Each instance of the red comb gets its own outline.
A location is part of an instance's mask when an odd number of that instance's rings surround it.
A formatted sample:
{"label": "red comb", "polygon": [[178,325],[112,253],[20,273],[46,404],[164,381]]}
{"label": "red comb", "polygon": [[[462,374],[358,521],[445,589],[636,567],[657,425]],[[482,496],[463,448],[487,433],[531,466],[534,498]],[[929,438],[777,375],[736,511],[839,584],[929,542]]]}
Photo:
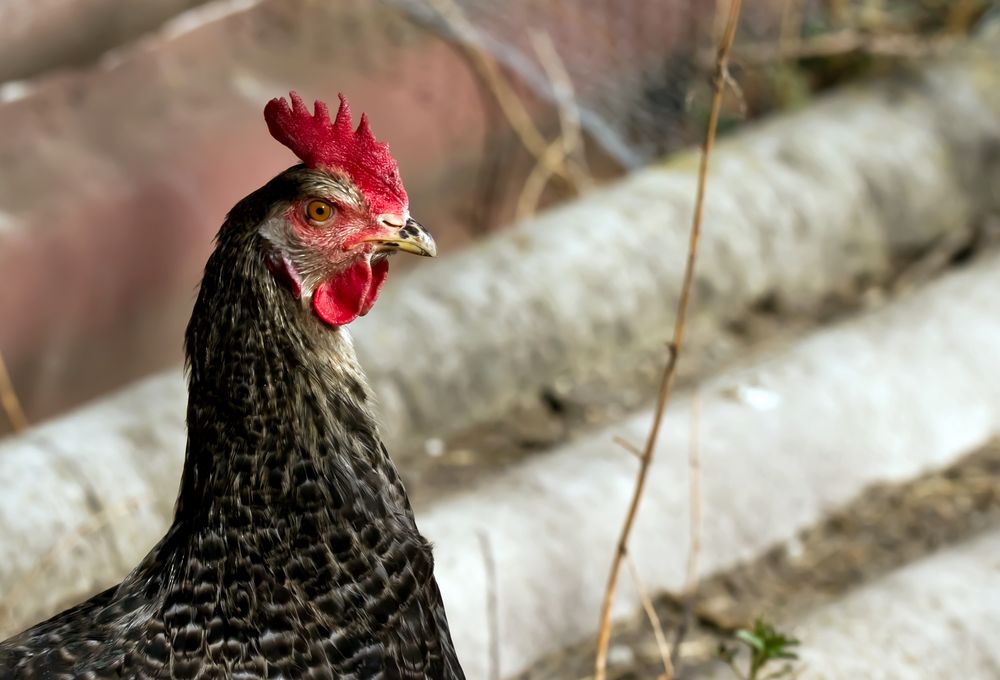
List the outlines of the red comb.
{"label": "red comb", "polygon": [[366,198],[374,215],[405,213],[408,207],[408,198],[402,183],[396,162],[391,155],[387,145],[376,140],[369,129],[367,117],[363,114],[356,130],[352,129],[352,122],[349,104],[343,95],[339,95],[340,105],[335,119],[331,122],[327,105],[321,101],[316,101],[314,113],[310,114],[302,99],[293,90],[290,94],[291,107],[284,98],[273,98],[265,107],[264,116],[272,136],[293,151],[307,167],[337,169],[347,174]]}

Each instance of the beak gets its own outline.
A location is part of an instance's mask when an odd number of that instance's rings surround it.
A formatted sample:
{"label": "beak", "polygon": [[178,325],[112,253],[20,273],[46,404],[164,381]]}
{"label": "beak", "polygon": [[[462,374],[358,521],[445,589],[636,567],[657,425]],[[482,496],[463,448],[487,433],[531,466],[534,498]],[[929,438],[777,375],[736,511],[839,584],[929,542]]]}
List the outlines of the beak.
{"label": "beak", "polygon": [[431,236],[424,227],[410,217],[401,227],[384,219],[380,221],[381,231],[376,234],[363,240],[363,242],[376,244],[386,251],[398,250],[418,255],[432,257],[436,256],[436,244]]}

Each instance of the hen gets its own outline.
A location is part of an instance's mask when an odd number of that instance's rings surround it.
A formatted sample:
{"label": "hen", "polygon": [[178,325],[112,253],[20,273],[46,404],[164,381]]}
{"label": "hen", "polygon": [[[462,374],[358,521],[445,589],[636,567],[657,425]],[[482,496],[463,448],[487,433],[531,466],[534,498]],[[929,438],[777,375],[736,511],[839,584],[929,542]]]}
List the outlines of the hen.
{"label": "hen", "polygon": [[407,195],[388,147],[374,140],[364,115],[356,131],[343,96],[334,121],[321,101],[312,115],[294,92],[290,103],[275,98],[264,109],[269,132],[302,160],[238,203],[227,216],[208,264],[185,339],[189,382],[187,451],[174,522],[164,537],[122,583],[0,644],[0,678],[317,679],[463,679],[433,571],[431,548],[417,529],[405,489],[379,437],[370,393],[344,326],[370,310],[385,279],[390,255],[399,250],[433,257],[435,242],[409,215]]}

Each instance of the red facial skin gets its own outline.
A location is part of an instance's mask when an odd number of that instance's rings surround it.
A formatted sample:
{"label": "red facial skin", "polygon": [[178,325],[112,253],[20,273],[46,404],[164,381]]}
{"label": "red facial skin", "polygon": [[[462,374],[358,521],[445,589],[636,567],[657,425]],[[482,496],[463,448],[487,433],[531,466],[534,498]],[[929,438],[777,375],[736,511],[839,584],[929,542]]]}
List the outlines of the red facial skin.
{"label": "red facial skin", "polygon": [[291,228],[293,238],[301,247],[301,253],[292,260],[287,256],[269,260],[269,270],[286,285],[296,298],[301,297],[304,278],[319,274],[320,280],[315,286],[312,296],[312,308],[323,321],[332,326],[345,325],[368,313],[374,304],[388,274],[388,257],[375,253],[375,246],[365,240],[385,234],[386,228],[372,221],[370,217],[348,207],[341,207],[327,200],[334,208],[334,213],[328,220],[318,223],[306,216],[306,207],[314,198],[295,203],[286,214],[286,219]]}
{"label": "red facial skin", "polygon": [[331,120],[326,103],[316,102],[311,113],[296,92],[291,92],[287,103],[283,98],[271,100],[265,108],[264,116],[272,136],[293,151],[307,167],[328,172],[348,181],[353,189],[364,198],[364,207],[320,196],[336,208],[332,217],[318,225],[306,214],[309,197],[291,207],[287,217],[296,247],[280,255],[280,263],[269,268],[290,287],[296,298],[301,296],[304,283],[312,286],[312,308],[324,322],[334,326],[344,325],[371,310],[388,272],[387,254],[375,253],[375,246],[365,240],[383,234],[390,229],[379,221],[382,216],[393,216],[401,227],[408,214],[408,198],[396,163],[387,146],[374,138],[364,115],[355,130],[347,100],[341,95],[336,117]]}

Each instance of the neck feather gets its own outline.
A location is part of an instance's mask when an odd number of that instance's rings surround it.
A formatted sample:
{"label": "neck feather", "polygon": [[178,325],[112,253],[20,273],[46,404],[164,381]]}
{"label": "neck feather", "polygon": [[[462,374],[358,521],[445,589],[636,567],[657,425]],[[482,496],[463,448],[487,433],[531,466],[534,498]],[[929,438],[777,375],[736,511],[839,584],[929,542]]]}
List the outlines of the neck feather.
{"label": "neck feather", "polygon": [[188,443],[176,522],[216,521],[220,517],[252,507],[272,508],[278,512],[323,509],[335,514],[345,508],[350,516],[380,516],[409,509],[402,486],[378,436],[370,394],[346,329],[326,327],[312,312],[277,284],[262,262],[262,237],[251,229],[228,229],[236,214],[224,225],[216,251],[210,259],[186,337],[189,376]]}

